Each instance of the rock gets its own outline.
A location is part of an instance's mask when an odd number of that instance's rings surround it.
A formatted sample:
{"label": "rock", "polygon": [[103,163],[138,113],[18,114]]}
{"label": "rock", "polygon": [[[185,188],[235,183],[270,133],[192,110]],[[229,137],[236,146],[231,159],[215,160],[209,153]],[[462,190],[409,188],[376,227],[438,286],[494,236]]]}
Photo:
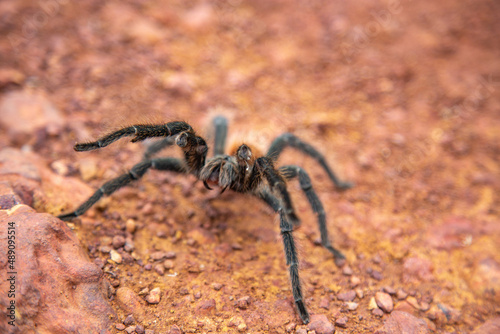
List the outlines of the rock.
{"label": "rock", "polygon": [[375,295],[375,300],[379,308],[380,307],[384,312],[389,313],[393,311],[394,305],[392,299],[392,298],[389,294],[382,292],[377,292]]}
{"label": "rock", "polygon": [[352,301],[354,300],[356,296],[356,292],[353,290],[349,290],[349,291],[337,294],[337,298],[342,301]]}
{"label": "rock", "polygon": [[123,322],[124,325],[127,326],[133,325],[135,322],[135,320],[132,314],[129,314],[125,319]]}
{"label": "rock", "polygon": [[372,314],[376,316],[381,317],[385,314],[384,313],[381,309],[377,308],[376,308],[372,310]]}
{"label": "rock", "polygon": [[378,308],[376,301],[374,297],[371,297],[369,303],[368,309],[371,310]]}
{"label": "rock", "polygon": [[215,311],[216,307],[216,303],[214,299],[210,299],[208,300],[202,301],[198,303],[197,308],[198,312],[201,314],[205,315]]}
{"label": "rock", "polygon": [[45,94],[40,92],[18,91],[13,91],[6,93],[0,103],[0,123],[12,137],[16,138],[21,143],[33,137],[33,134],[40,129],[46,130],[49,134],[56,134],[60,132],[64,124],[64,116],[50,101]]}
{"label": "rock", "polygon": [[496,317],[487,321],[483,324],[476,328],[472,334],[495,334],[500,333],[500,317]]}
{"label": "rock", "polygon": [[335,321],[335,325],[340,327],[345,328],[347,327],[347,324],[348,318],[344,316],[339,318]]}
{"label": "rock", "polygon": [[149,294],[146,298],[146,301],[150,304],[157,304],[160,302],[161,296],[161,291],[159,287],[152,289]]}
{"label": "rock", "polygon": [[405,259],[403,266],[403,281],[407,283],[411,282],[430,281],[434,279],[434,277],[432,273],[433,269],[432,263],[428,260],[417,257],[412,257]]}
{"label": "rock", "polygon": [[118,264],[122,263],[122,255],[115,250],[113,249],[111,249],[110,252],[110,256],[111,260]]}
{"label": "rock", "polygon": [[310,318],[310,322],[307,326],[308,330],[317,332],[315,333],[317,334],[331,334],[335,333],[335,328],[333,324],[329,321],[326,315],[320,314],[322,315],[312,315]]}
{"label": "rock", "polygon": [[498,305],[500,302],[500,263],[492,258],[487,258],[482,260],[476,265],[471,278],[469,282],[472,289],[478,296],[482,296],[490,291]]}
{"label": "rock", "polygon": [[128,313],[132,313],[137,321],[141,321],[144,317],[144,305],[143,301],[134,291],[127,287],[121,287],[116,290],[116,300],[121,309]]}
{"label": "rock", "polygon": [[412,315],[405,312],[398,311],[394,311],[388,318],[384,323],[384,325],[377,330],[374,334],[405,334],[403,333],[422,334],[431,333],[431,332],[425,320],[416,317]]}
{"label": "rock", "polygon": [[346,305],[349,310],[352,311],[356,310],[358,306],[358,303],[352,302],[346,302]]}
{"label": "rock", "polygon": [[126,241],[125,242],[125,238],[122,236],[117,235],[113,237],[112,244],[115,249],[117,249],[124,246]]}
{"label": "rock", "polygon": [[136,227],[136,222],[132,219],[128,219],[126,222],[126,231],[132,234],[135,232],[137,225]]}
{"label": "rock", "polygon": [[250,304],[250,298],[248,295],[237,300],[237,307],[241,309],[247,309]]}
{"label": "rock", "polygon": [[320,302],[319,307],[328,310],[330,305],[330,298],[328,297],[323,297]]}
{"label": "rock", "polygon": [[[3,265],[3,272],[16,271],[16,278],[16,323],[19,333],[38,332],[42,333],[99,332],[110,328],[115,323],[116,315],[107,300],[107,290],[102,271],[88,259],[86,252],[80,246],[78,240],[65,223],[48,214],[36,213],[31,207],[21,204],[0,212],[0,222],[14,222],[16,234],[16,260],[13,268],[7,268],[7,252],[0,253],[0,261]],[[12,328],[8,325],[5,312],[0,312],[0,333],[10,333]],[[10,298],[6,293],[0,295],[0,305],[9,305]],[[9,291],[9,281],[4,279],[0,281],[0,291]],[[0,230],[0,240],[7,240],[7,227]]]}

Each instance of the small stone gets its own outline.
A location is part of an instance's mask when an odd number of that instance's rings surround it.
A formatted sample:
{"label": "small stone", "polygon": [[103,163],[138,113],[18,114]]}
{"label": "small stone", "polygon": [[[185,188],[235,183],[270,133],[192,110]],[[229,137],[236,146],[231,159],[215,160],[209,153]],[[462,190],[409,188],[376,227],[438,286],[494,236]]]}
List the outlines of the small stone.
{"label": "small stone", "polygon": [[158,304],[160,301],[161,297],[161,293],[160,288],[155,288],[151,290],[149,294],[146,298],[146,301],[151,304]]}
{"label": "small stone", "polygon": [[125,327],[125,331],[129,334],[131,334],[135,331],[136,327],[137,326],[130,326],[126,328]]}
{"label": "small stone", "polygon": [[237,327],[238,331],[241,332],[245,332],[247,328],[247,325],[244,323],[240,323]]}
{"label": "small stone", "polygon": [[154,266],[154,270],[160,275],[163,276],[165,272],[165,268],[164,265],[158,264]]}
{"label": "small stone", "polygon": [[146,329],[145,332],[145,334],[155,334],[154,330],[152,329]]}
{"label": "small stone", "polygon": [[359,288],[355,290],[356,294],[359,299],[362,299],[364,297],[364,293],[362,289]]}
{"label": "small stone", "polygon": [[354,288],[355,287],[359,285],[361,281],[359,277],[355,276],[352,276],[350,280],[351,286],[352,287]]}
{"label": "small stone", "polygon": [[343,267],[342,271],[344,275],[349,276],[353,274],[353,270],[348,266],[347,265]]}
{"label": "small stone", "polygon": [[321,299],[319,306],[320,308],[324,308],[324,309],[328,310],[330,305],[330,299],[329,297],[325,297]]}
{"label": "small stone", "polygon": [[150,259],[154,260],[152,261],[157,261],[161,260],[165,258],[166,253],[162,251],[157,251],[150,254]]}
{"label": "small stone", "polygon": [[150,263],[146,264],[144,267],[144,270],[149,271],[152,269],[152,264],[148,264]]}
{"label": "small stone", "polygon": [[197,307],[200,312],[204,314],[210,313],[214,310],[216,309],[216,303],[214,299],[208,299],[210,300],[201,301],[198,305],[198,307]]}
{"label": "small stone", "polygon": [[168,259],[172,259],[176,258],[176,253],[173,251],[168,251],[170,252],[166,252],[164,255],[165,258]]}
{"label": "small stone", "polygon": [[126,231],[132,234],[135,232],[137,225],[136,227],[136,222],[132,219],[128,219],[126,222],[125,227],[126,225]]}
{"label": "small stone", "polygon": [[222,284],[218,283],[213,283],[212,286],[213,289],[217,291],[222,290],[220,289],[224,286]]}
{"label": "small stone", "polygon": [[150,288],[146,287],[140,291],[139,294],[141,296],[143,296],[149,294],[149,289]]}
{"label": "small stone", "polygon": [[385,314],[384,313],[381,309],[377,308],[376,308],[372,310],[372,314],[376,316],[381,317]]}
{"label": "small stone", "polygon": [[315,333],[318,334],[332,334],[335,332],[335,328],[333,324],[329,321],[326,315],[322,314],[321,315],[315,314],[310,317],[310,322],[307,326],[308,330],[317,332]]}
{"label": "small stone", "polygon": [[403,300],[407,298],[408,294],[402,289],[398,289],[396,293],[396,298],[399,300]]}
{"label": "small stone", "polygon": [[111,253],[109,252],[113,249],[109,246],[105,245],[99,247],[100,252],[105,253]]}
{"label": "small stone", "polygon": [[121,309],[128,313],[132,313],[137,320],[141,321],[144,315],[144,310],[143,301],[134,291],[129,288],[125,287],[121,287],[116,290],[116,300]]}
{"label": "small stone", "polygon": [[115,328],[120,331],[123,331],[126,327],[124,324],[120,323],[119,323],[115,325]]}
{"label": "small stone", "polygon": [[393,312],[392,311],[394,306],[393,303],[391,296],[389,294],[382,292],[377,292],[375,295],[375,300],[377,304],[381,309],[387,313]]}
{"label": "small stone", "polygon": [[247,309],[250,304],[250,298],[248,295],[237,300],[237,307],[241,309]]}
{"label": "small stone", "polygon": [[378,308],[377,304],[375,300],[375,297],[371,297],[369,303],[368,309],[371,310]]}
{"label": "small stone", "polygon": [[356,296],[356,292],[353,290],[349,290],[349,291],[337,294],[337,298],[342,301],[352,301],[354,300]]}
{"label": "small stone", "polygon": [[121,254],[116,251],[117,250],[112,249],[110,252],[110,257],[112,261],[118,264],[122,263],[122,258]]}
{"label": "small stone", "polygon": [[133,325],[135,322],[135,320],[132,314],[129,314],[125,319],[123,322],[124,325],[127,326]]}
{"label": "small stone", "polygon": [[354,302],[346,302],[346,303],[348,310],[353,311],[357,309],[358,307],[358,303]]}
{"label": "small stone", "polygon": [[136,325],[136,326],[135,330],[137,334],[145,334],[145,330],[144,326],[140,325]]}
{"label": "small stone", "polygon": [[339,318],[335,321],[335,325],[340,326],[338,327],[346,328],[347,326],[347,324],[348,318],[344,316],[344,317]]}
{"label": "small stone", "polygon": [[113,239],[112,244],[115,249],[117,249],[124,246],[125,244],[125,238],[122,236],[116,235],[118,236],[114,236]]}
{"label": "small stone", "polygon": [[422,301],[420,304],[420,310],[426,312],[424,311],[428,311],[430,308],[430,304],[426,302]]}
{"label": "small stone", "polygon": [[408,303],[416,309],[420,309],[420,306],[417,299],[415,297],[411,296],[409,296],[406,300]]}
{"label": "small stone", "polygon": [[376,270],[372,270],[371,275],[371,277],[379,281],[383,279],[383,276],[381,272]]}
{"label": "small stone", "polygon": [[173,261],[169,259],[164,261],[163,265],[166,270],[173,269],[174,267],[174,261]]}
{"label": "small stone", "polygon": [[383,292],[387,293],[391,295],[395,295],[396,293],[395,289],[391,287],[387,286],[386,286],[382,288]]}

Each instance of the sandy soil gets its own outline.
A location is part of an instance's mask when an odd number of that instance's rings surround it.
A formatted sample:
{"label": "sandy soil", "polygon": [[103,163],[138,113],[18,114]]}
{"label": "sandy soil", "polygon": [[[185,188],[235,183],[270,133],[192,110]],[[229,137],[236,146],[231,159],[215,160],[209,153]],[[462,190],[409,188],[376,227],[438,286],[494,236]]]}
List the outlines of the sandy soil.
{"label": "sandy soil", "polygon": [[[337,324],[337,333],[373,333],[391,314],[373,315],[369,302],[378,290],[393,294],[394,306],[425,320],[428,327],[439,333],[467,333],[500,314],[499,138],[500,134],[500,3],[493,1],[358,1],[354,3],[309,1],[131,1],[37,2],[16,0],[0,2],[0,86],[3,96],[15,90],[42,92],[62,113],[64,121],[53,131],[49,125],[30,133],[12,131],[3,121],[0,144],[34,150],[56,171],[82,180],[95,188],[122,173],[139,161],[145,145],[121,142],[95,152],[77,153],[71,149],[75,142],[92,139],[117,127],[132,123],[186,120],[210,141],[212,116],[221,114],[229,118],[231,145],[248,142],[265,151],[272,139],[284,132],[291,132],[315,145],[344,179],[355,182],[355,188],[338,194],[321,169],[309,158],[288,149],[279,164],[297,163],[307,169],[327,212],[329,232],[335,245],[347,255],[347,267],[337,269],[330,254],[318,244],[319,234],[313,213],[295,181],[288,185],[303,223],[294,234],[300,246],[301,274],[309,310]],[[128,287],[137,293],[159,287],[163,294],[159,304],[146,306],[142,325],[159,333],[180,330],[187,333],[221,332],[280,333],[304,330],[293,306],[276,215],[260,201],[241,194],[209,192],[193,177],[153,171],[132,186],[120,190],[72,223],[82,244],[101,266],[114,287]],[[109,262],[109,253],[100,251],[103,246],[112,246],[116,234],[132,240],[134,248],[127,253],[131,264]],[[62,198],[56,193],[47,193],[52,202],[39,204],[37,210],[58,214],[75,208],[85,197]],[[175,257],[160,269],[150,256],[156,251],[175,252]],[[355,290],[355,311],[338,294]],[[110,297],[121,322],[128,314]],[[170,148],[162,154],[178,156],[180,152]]]}

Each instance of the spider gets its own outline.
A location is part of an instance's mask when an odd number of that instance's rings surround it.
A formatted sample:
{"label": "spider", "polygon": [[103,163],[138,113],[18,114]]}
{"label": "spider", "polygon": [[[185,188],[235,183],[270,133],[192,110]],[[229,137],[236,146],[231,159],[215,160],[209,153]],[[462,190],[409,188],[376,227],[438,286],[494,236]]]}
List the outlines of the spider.
{"label": "spider", "polygon": [[[295,305],[304,324],[309,323],[309,315],[303,299],[298,267],[299,262],[292,232],[294,227],[300,226],[300,221],[295,212],[286,184],[286,180],[298,178],[300,185],[317,217],[322,245],[333,254],[336,264],[340,266],[344,262],[345,256],[331,245],[328,236],[325,211],[322,204],[313,188],[308,174],[299,166],[289,165],[276,168],[275,163],[281,152],[287,147],[292,147],[312,157],[322,166],[338,190],[349,189],[353,184],[340,180],[329,166],[324,157],[312,146],[290,133],[285,133],[274,140],[265,156],[259,157],[254,156],[249,146],[242,144],[233,155],[224,154],[224,150],[228,127],[226,118],[217,115],[213,121],[215,132],[214,156],[207,159],[208,146],[205,140],[197,134],[187,122],[177,121],[159,125],[132,125],[108,134],[92,142],[78,143],[73,147],[77,151],[89,151],[105,147],[123,137],[134,137],[130,142],[137,142],[153,137],[164,137],[147,148],[142,161],[132,167],[128,172],[105,183],[87,200],[74,211],[58,217],[63,220],[69,220],[83,214],[104,195],[109,195],[133,181],[141,178],[150,168],[163,171],[192,174],[202,181],[207,190],[217,185],[223,193],[228,188],[237,192],[250,194],[259,198],[269,205],[280,216],[280,227]],[[162,149],[177,144],[182,150],[185,158],[181,159],[168,157],[152,158],[153,155]]]}

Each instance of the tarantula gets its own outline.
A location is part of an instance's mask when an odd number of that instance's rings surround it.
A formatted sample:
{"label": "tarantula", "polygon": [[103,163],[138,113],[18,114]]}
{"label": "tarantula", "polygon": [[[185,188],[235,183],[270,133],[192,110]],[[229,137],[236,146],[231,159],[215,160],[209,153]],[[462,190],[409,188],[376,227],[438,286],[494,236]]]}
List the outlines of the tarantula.
{"label": "tarantula", "polygon": [[[221,116],[214,118],[215,136],[214,156],[207,159],[208,146],[205,140],[196,134],[192,127],[185,122],[177,121],[159,125],[136,125],[123,128],[104,136],[93,142],[78,143],[73,147],[77,151],[88,151],[105,147],[123,137],[133,136],[132,142],[137,142],[153,137],[166,137],[149,146],[142,161],[135,165],[126,173],[107,182],[73,212],[58,216],[63,220],[69,220],[83,214],[104,195],[109,195],[129,183],[142,177],[150,168],[158,170],[192,174],[202,181],[205,187],[218,186],[222,192],[228,188],[234,191],[253,195],[263,200],[280,216],[280,227],[292,289],[293,296],[299,315],[304,323],[309,323],[309,316],[303,298],[298,269],[299,262],[292,233],[294,227],[299,225],[300,221],[296,214],[286,186],[286,180],[298,178],[300,185],[317,217],[322,245],[332,253],[338,266],[343,262],[344,255],[331,245],[328,237],[325,212],[322,204],[312,187],[311,181],[308,175],[301,167],[291,165],[275,168],[275,162],[283,149],[289,146],[299,150],[315,159],[327,173],[330,179],[339,190],[350,188],[352,183],[340,181],[327,163],[325,158],[315,148],[289,133],[285,133],[274,140],[265,156],[255,157],[249,147],[244,144],[239,147],[234,155],[223,154],[227,133],[227,120]],[[184,154],[184,159],[168,158],[152,158],[152,155],[164,148],[175,144],[180,147]]]}

